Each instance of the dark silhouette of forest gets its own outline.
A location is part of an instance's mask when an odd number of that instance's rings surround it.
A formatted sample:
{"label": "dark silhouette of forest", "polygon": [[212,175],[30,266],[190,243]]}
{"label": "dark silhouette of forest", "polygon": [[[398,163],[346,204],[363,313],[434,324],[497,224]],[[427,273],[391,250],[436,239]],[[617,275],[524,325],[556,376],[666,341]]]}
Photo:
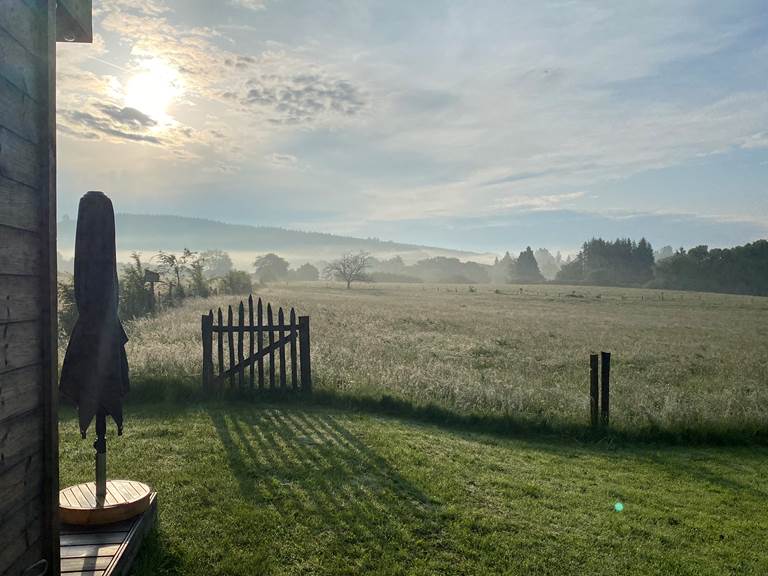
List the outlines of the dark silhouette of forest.
{"label": "dark silhouette of forest", "polygon": [[768,295],[768,240],[760,240],[743,246],[721,249],[710,249],[706,246],[700,246],[686,251],[682,249],[673,255],[657,263],[653,285],[660,288],[720,292],[757,295]]}
{"label": "dark silhouette of forest", "polygon": [[673,253],[668,246],[655,255],[650,243],[642,238],[638,243],[626,238],[611,242],[598,238],[585,243],[576,258],[564,264],[555,279],[561,283],[617,286],[641,286],[658,288],[756,295],[768,295],[768,240],[761,240],[741,246],[721,249],[698,246],[687,251],[682,248]]}

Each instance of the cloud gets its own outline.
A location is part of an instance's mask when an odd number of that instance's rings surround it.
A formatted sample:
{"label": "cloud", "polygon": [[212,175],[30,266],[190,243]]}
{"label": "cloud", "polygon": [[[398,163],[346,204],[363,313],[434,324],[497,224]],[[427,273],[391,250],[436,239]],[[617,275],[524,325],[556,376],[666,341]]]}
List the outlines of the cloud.
{"label": "cloud", "polygon": [[162,144],[162,140],[148,131],[156,125],[156,122],[144,114],[132,108],[122,108],[112,105],[98,105],[90,112],[77,110],[63,109],[58,112],[61,125],[69,134],[91,140],[106,137],[116,140],[126,140],[134,142],[145,142],[158,145]]}
{"label": "cloud", "polygon": [[264,0],[228,0],[231,5],[237,6],[251,10],[258,11],[264,10],[266,6]]}
{"label": "cloud", "polygon": [[759,132],[751,135],[745,139],[742,145],[743,148],[747,149],[768,148],[768,130],[763,132]]}
{"label": "cloud", "polygon": [[159,125],[157,121],[138,110],[113,104],[95,104],[84,110],[76,110],[65,108],[58,109],[58,129],[68,136],[88,141],[105,140],[117,143],[135,143],[159,146],[178,159],[192,159],[200,157],[187,148],[191,144],[204,145],[216,138],[220,138],[220,134],[215,130],[198,132],[188,126],[177,124]]}
{"label": "cloud", "polygon": [[131,126],[138,129],[155,127],[158,123],[147,115],[134,108],[128,107],[120,107],[106,104],[97,106],[102,112],[111,118],[116,122],[124,125]]}
{"label": "cloud", "polygon": [[269,121],[276,124],[309,124],[322,117],[337,115],[350,117],[359,114],[365,106],[365,101],[360,90],[348,81],[331,77],[319,72],[282,76],[273,74],[256,76],[248,80],[240,97],[241,104],[264,109]]}
{"label": "cloud", "polygon": [[272,153],[265,157],[268,162],[273,166],[279,168],[292,168],[298,166],[298,160],[295,156],[288,154]]}
{"label": "cloud", "polygon": [[[232,190],[233,205],[238,194],[266,198],[276,189],[285,197],[335,223],[478,217],[590,206],[589,196],[578,191],[600,189],[602,206],[621,207],[634,199],[623,197],[618,184],[634,175],[711,158],[720,153],[768,147],[768,93],[757,71],[766,48],[753,51],[749,42],[764,36],[765,26],[748,6],[705,2],[596,3],[579,0],[552,4],[523,0],[514,6],[499,0],[478,6],[471,3],[361,2],[330,4],[235,0],[212,4],[167,0],[110,0],[95,7],[96,44],[90,47],[58,46],[60,125],[68,143],[77,139],[99,169],[120,171],[120,158],[109,157],[95,141],[120,142],[124,150],[161,147],[176,159],[195,159],[195,164],[156,166],[154,176],[175,190],[190,186]],[[159,59],[178,71],[185,91],[168,110],[171,126],[153,126],[145,111],[128,109],[121,91],[149,59]],[[695,197],[696,182],[669,183],[670,191],[657,208],[681,209],[692,201],[703,212],[716,212],[727,203]],[[732,211],[746,214],[753,208],[741,204]]]}

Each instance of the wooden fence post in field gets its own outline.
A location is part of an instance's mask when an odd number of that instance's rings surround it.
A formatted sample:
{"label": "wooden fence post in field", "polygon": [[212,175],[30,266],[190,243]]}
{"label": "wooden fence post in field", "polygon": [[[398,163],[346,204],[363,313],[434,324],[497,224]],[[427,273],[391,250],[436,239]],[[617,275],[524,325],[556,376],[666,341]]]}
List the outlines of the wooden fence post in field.
{"label": "wooden fence post in field", "polygon": [[202,369],[203,387],[205,393],[210,393],[212,384],[213,373],[212,358],[212,335],[213,317],[211,313],[201,316],[202,343],[203,347],[203,365]]}
{"label": "wooden fence post in field", "polygon": [[611,354],[608,352],[601,352],[601,424],[606,427],[609,425],[610,397],[610,370]]}
{"label": "wooden fence post in field", "polygon": [[311,392],[312,387],[311,374],[310,345],[310,320],[309,316],[299,316],[299,338],[301,373],[301,387],[304,392]]}
{"label": "wooden fence post in field", "polygon": [[599,379],[598,356],[597,354],[590,354],[590,423],[593,428],[598,426],[599,408]]}

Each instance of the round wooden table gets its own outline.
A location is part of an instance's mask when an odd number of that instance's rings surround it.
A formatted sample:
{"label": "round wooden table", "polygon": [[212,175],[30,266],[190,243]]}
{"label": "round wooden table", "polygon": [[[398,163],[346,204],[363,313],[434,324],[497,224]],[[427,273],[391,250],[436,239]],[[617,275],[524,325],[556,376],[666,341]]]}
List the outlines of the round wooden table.
{"label": "round wooden table", "polygon": [[80,525],[98,525],[122,521],[133,517],[146,511],[150,504],[150,487],[140,482],[125,480],[110,480],[106,482],[107,492],[104,498],[96,498],[96,487],[94,482],[85,483],[65,488],[59,491],[59,502],[60,518],[62,523]]}

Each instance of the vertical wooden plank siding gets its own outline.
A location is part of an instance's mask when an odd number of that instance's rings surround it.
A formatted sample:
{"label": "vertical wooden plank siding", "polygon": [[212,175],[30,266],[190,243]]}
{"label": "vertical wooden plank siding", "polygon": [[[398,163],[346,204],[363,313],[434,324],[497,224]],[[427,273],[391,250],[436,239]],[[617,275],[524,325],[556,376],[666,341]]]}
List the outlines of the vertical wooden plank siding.
{"label": "vertical wooden plank siding", "polygon": [[295,309],[291,308],[289,317],[290,327],[290,347],[291,369],[291,384],[293,389],[296,390],[298,386],[297,369],[297,335],[296,316]]}
{"label": "vertical wooden plank siding", "polygon": [[264,389],[264,363],[262,351],[263,349],[263,307],[261,298],[259,297],[257,307],[257,317],[258,325],[257,342],[258,364],[258,379],[259,389]]}
{"label": "vertical wooden plank siding", "polygon": [[311,373],[310,344],[310,320],[309,316],[299,316],[300,361],[301,379],[302,390],[310,393],[312,388]]}
{"label": "vertical wooden plank siding", "polygon": [[0,295],[2,301],[0,324],[0,510],[0,574],[20,574],[41,559],[46,559],[49,574],[58,574],[58,431],[57,424],[56,241],[55,43],[56,4],[53,0],[5,1],[0,2]]}
{"label": "vertical wooden plank siding", "polygon": [[238,310],[238,361],[239,365],[238,378],[238,385],[241,390],[245,387],[244,355],[244,305],[241,300]]}
{"label": "vertical wooden plank siding", "polygon": [[227,322],[229,360],[229,383],[230,389],[234,387],[234,374],[233,369],[235,365],[234,339],[233,320],[233,312],[232,307],[230,304],[228,307]]}
{"label": "vertical wooden plank siding", "polygon": [[42,331],[44,335],[43,360],[44,453],[43,538],[43,555],[48,561],[51,574],[58,574],[60,565],[59,549],[58,493],[59,487],[58,407],[57,274],[56,245],[57,241],[56,220],[57,207],[56,202],[56,153],[56,1],[48,0],[40,3],[47,6],[47,76],[46,80],[47,102],[47,128],[45,132],[42,164],[45,183],[43,187],[44,198],[41,225],[44,247],[42,256],[43,272],[41,279],[44,306],[42,310]]}
{"label": "vertical wooden plank siding", "polygon": [[[253,359],[254,353],[254,320],[253,299],[252,295],[249,295],[248,302],[249,332],[249,357]],[[249,363],[249,386],[252,391],[254,388],[254,364],[251,360]]]}

